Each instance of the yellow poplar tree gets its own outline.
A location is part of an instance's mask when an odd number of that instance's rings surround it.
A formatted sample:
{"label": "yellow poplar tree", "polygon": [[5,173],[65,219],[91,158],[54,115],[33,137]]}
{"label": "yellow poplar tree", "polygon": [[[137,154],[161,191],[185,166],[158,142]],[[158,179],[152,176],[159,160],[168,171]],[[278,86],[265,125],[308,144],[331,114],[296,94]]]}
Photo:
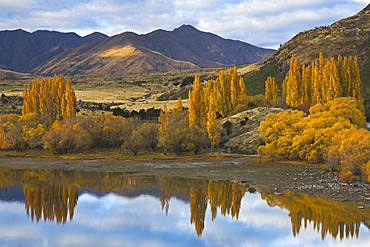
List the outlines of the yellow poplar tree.
{"label": "yellow poplar tree", "polygon": [[290,69],[287,76],[285,78],[283,82],[283,89],[286,91],[282,94],[284,94],[286,98],[286,102],[288,105],[297,107],[303,104],[301,89],[301,76],[300,67],[297,59],[293,56],[290,59]]}
{"label": "yellow poplar tree", "polygon": [[30,81],[24,89],[23,94],[24,101],[22,109],[22,114],[23,116],[29,113],[36,113],[45,124],[50,127],[54,121],[58,119],[75,117],[76,113],[77,100],[70,80],[65,81],[63,75],[57,76],[56,75],[52,78],[48,77],[42,79],[34,78],[33,82]]}
{"label": "yellow poplar tree", "polygon": [[278,90],[276,82],[274,77],[268,77],[265,82],[265,98],[271,100],[272,102],[276,102],[278,97]]}
{"label": "yellow poplar tree", "polygon": [[188,106],[189,110],[189,122],[190,126],[195,125],[199,125],[204,122],[206,121],[206,106],[205,102],[203,86],[201,80],[199,76],[196,76],[194,80],[192,90],[190,90],[188,94],[189,102]]}
{"label": "yellow poplar tree", "polygon": [[212,97],[210,97],[209,106],[209,110],[207,114],[207,131],[208,135],[211,140],[211,145],[213,149],[219,142],[220,137],[219,132],[220,127],[218,122],[217,119],[215,108],[215,99]]}
{"label": "yellow poplar tree", "polygon": [[66,100],[64,101],[67,102],[62,105],[64,106],[65,104],[66,112],[65,110],[66,114],[62,116],[65,118],[72,118],[76,116],[77,101],[75,93],[73,89],[72,88],[72,84],[70,79],[67,79],[67,83],[65,97],[62,98]]}
{"label": "yellow poplar tree", "polygon": [[287,76],[284,78],[282,87],[284,96],[288,105],[298,107],[304,103],[309,102],[313,104],[324,103],[339,97],[354,97],[363,102],[362,93],[363,93],[357,57],[342,57],[338,55],[337,59],[333,58],[327,59],[324,58],[323,53],[319,53],[319,59],[312,63],[311,66],[302,66],[301,69],[297,60],[292,56],[290,60],[290,69]]}

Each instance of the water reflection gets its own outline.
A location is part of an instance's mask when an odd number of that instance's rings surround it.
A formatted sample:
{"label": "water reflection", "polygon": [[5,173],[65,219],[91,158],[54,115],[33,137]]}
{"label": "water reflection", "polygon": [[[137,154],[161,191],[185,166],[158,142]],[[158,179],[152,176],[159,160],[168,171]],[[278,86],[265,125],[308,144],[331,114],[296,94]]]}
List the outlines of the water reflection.
{"label": "water reflection", "polygon": [[288,210],[292,226],[292,232],[295,237],[299,233],[303,223],[306,229],[308,222],[313,222],[314,229],[321,233],[321,238],[324,239],[328,233],[334,238],[339,237],[341,241],[345,237],[354,237],[358,238],[361,222],[368,223],[370,214],[369,207],[364,210],[359,210],[357,204],[352,204],[337,202],[320,196],[303,194],[286,191],[284,195],[262,194],[261,198],[265,200],[272,207],[277,206]]}
{"label": "water reflection", "polygon": [[[25,210],[31,221],[55,222],[62,225],[73,220],[79,197],[87,191],[99,198],[113,192],[117,195],[127,198],[137,198],[143,195],[149,195],[159,200],[163,211],[167,216],[171,210],[171,199],[175,198],[188,203],[190,208],[190,221],[199,237],[204,233],[206,217],[208,212],[212,221],[216,220],[218,212],[224,216],[229,216],[233,219],[239,220],[243,198],[248,194],[256,192],[254,187],[230,181],[215,181],[175,178],[153,177],[133,177],[125,173],[105,173],[78,171],[56,170],[1,170],[0,175],[0,186],[3,198],[21,198],[15,193],[8,195],[3,194],[12,192],[6,189],[21,184],[23,188]],[[319,232],[323,241],[327,235],[331,235],[334,239],[338,239],[359,237],[361,222],[365,225],[370,218],[370,212],[369,207],[359,211],[357,205],[337,202],[318,196],[294,193],[287,191],[282,195],[276,195],[272,193],[265,192],[260,195],[261,199],[265,201],[269,207],[280,208],[289,211],[289,214],[293,236],[296,237],[300,232],[302,228],[307,229],[311,224],[313,229]]]}

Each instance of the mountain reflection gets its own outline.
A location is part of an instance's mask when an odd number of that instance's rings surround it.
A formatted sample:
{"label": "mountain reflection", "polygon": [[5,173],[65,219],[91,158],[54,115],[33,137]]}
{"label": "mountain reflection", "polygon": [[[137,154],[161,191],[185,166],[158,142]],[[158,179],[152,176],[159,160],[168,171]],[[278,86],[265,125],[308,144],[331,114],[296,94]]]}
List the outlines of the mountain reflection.
{"label": "mountain reflection", "polygon": [[[256,188],[231,181],[218,180],[214,181],[194,179],[155,177],[131,177],[129,173],[115,172],[108,172],[104,173],[70,170],[0,170],[0,187],[5,188],[19,184],[23,186],[23,192],[25,200],[25,208],[28,216],[37,222],[41,220],[55,222],[63,224],[73,219],[74,211],[78,201],[79,193],[86,191],[97,196],[113,192],[119,196],[136,197],[145,194],[151,195],[159,199],[163,211],[168,214],[170,207],[170,201],[173,196],[190,203],[190,223],[194,225],[197,235],[201,236],[205,226],[205,220],[208,206],[213,220],[217,217],[218,212],[224,216],[228,215],[237,220],[239,216],[242,200],[246,192],[254,193]],[[361,222],[367,223],[370,218],[370,209],[358,210],[358,205],[338,202],[318,196],[294,193],[287,191],[282,195],[277,195],[270,193],[261,193],[261,198],[271,207],[279,207],[289,211],[293,236],[298,235],[303,224],[306,229],[308,222],[312,222],[314,229],[321,233],[322,240],[328,234],[335,238],[341,238],[358,237]],[[15,198],[20,198],[18,194]]]}

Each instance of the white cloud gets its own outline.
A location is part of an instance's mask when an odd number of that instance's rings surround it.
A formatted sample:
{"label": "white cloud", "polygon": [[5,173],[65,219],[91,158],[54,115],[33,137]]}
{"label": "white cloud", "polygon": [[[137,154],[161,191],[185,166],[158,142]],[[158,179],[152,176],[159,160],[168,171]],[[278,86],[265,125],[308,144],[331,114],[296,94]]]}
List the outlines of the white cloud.
{"label": "white cloud", "polygon": [[203,1],[197,0],[142,0],[138,1],[128,0],[123,1],[117,0],[84,0],[80,1],[68,0],[62,1],[52,0],[48,1],[42,0],[19,0],[9,1],[1,0],[0,5],[0,29],[16,29],[20,28],[30,31],[34,31],[38,29],[46,29],[64,31],[74,31],[81,35],[86,35],[94,31],[98,31],[111,35],[127,31],[133,31],[141,34],[150,32],[156,29],[172,30],[183,24],[190,24],[201,30],[215,33],[225,38],[236,39],[261,46],[275,47],[287,41],[297,33],[317,26],[328,25],[337,20],[355,14],[367,5],[369,1],[359,0],[308,0],[304,1],[290,0],[207,0]]}

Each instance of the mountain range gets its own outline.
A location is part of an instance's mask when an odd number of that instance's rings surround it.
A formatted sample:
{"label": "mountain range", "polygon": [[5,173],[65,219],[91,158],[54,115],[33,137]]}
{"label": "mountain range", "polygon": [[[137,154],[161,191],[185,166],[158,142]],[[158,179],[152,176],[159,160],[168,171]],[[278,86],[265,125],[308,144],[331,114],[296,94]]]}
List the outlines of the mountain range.
{"label": "mountain range", "polygon": [[265,80],[266,76],[273,76],[281,78],[289,70],[289,57],[294,56],[302,63],[308,64],[317,59],[321,51],[327,58],[339,55],[346,56],[358,56],[362,78],[366,85],[370,78],[370,4],[358,13],[352,16],[338,21],[328,26],[319,27],[301,32],[280,47],[277,51],[257,47],[241,41],[225,39],[214,34],[200,31],[189,25],[184,25],[171,31],[159,29],[147,34],[140,35],[132,32],[126,32],[110,37],[100,33],[95,33],[82,37],[74,33],[63,33],[52,31],[38,31],[31,33],[18,29],[13,31],[0,31],[0,66],[0,78],[23,75],[9,71],[26,72],[38,75],[47,75],[60,74],[71,75],[92,74],[99,75],[144,73],[158,71],[167,71],[176,69],[205,68],[227,66],[264,61],[263,66],[257,74],[258,80]]}
{"label": "mountain range", "polygon": [[100,33],[95,33],[82,37],[74,33],[64,33],[53,31],[38,31],[30,33],[20,29],[11,31],[0,31],[0,64],[8,66],[14,71],[32,73],[36,75],[44,75],[63,74],[67,75],[88,74],[119,74],[144,73],[158,71],[167,71],[177,69],[203,68],[236,65],[246,63],[252,63],[266,60],[275,50],[257,47],[244,42],[222,38],[214,34],[200,31],[189,25],[184,25],[172,31],[168,31],[159,29],[147,34],[141,35],[131,32],[126,32],[110,37]]}

